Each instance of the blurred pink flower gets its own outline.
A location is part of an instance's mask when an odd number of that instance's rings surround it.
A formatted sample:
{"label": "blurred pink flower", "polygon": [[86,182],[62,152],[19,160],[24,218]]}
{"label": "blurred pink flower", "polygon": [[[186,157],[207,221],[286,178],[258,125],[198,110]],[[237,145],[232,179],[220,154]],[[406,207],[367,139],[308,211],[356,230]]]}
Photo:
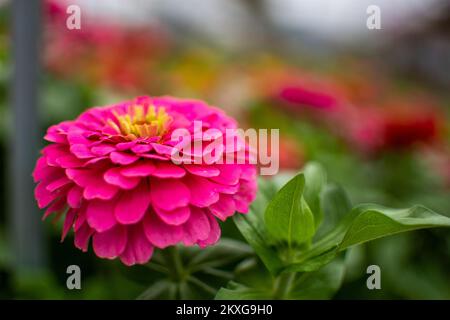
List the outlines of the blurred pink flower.
{"label": "blurred pink flower", "polygon": [[320,110],[329,111],[339,110],[344,101],[343,90],[325,78],[306,74],[299,75],[291,72],[284,72],[286,73],[274,74],[267,86],[269,97],[281,107],[294,112],[301,112],[309,110],[316,111]]}
{"label": "blurred pink flower", "polygon": [[[224,132],[226,128],[236,128],[237,124],[220,110],[196,100],[183,100],[170,97],[139,97],[134,100],[109,106],[92,108],[81,114],[76,120],[63,122],[49,128],[45,137],[51,144],[43,149],[33,174],[34,179],[38,184],[34,192],[40,209],[47,207],[44,218],[52,214],[65,217],[62,238],[63,240],[72,227],[75,234],[75,246],[86,252],[91,237],[95,254],[102,258],[113,259],[119,257],[124,264],[129,265],[146,263],[151,257],[154,247],[163,248],[181,243],[187,246],[196,245],[204,247],[214,244],[220,238],[220,229],[216,218],[223,220],[237,212],[246,213],[256,193],[256,166],[248,164],[185,164],[175,165],[171,160],[171,154],[178,141],[172,140],[171,134],[175,129],[184,128],[194,135],[194,120],[201,121],[204,128],[214,128]],[[238,150],[230,150],[235,156]]]}
{"label": "blurred pink flower", "polygon": [[55,1],[47,1],[46,12],[46,26],[44,53],[44,63],[47,69],[58,76],[77,79],[97,85],[99,84],[123,90],[134,91],[148,88],[154,81],[152,70],[160,58],[166,51],[168,47],[168,38],[161,28],[154,26],[125,26],[114,20],[100,20],[88,15],[83,16],[83,26],[79,29],[69,30],[66,26],[67,15],[65,6]]}

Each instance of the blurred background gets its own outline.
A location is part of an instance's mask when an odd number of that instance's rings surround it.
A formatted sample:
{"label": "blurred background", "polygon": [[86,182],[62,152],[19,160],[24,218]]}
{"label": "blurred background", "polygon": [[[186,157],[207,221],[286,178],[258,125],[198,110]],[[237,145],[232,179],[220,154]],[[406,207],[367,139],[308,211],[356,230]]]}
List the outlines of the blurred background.
{"label": "blurred background", "polygon": [[[202,99],[225,110],[237,119],[243,128],[280,128],[280,168],[286,172],[296,172],[309,160],[318,160],[327,168],[329,179],[344,186],[349,192],[353,203],[372,202],[395,207],[421,204],[450,217],[450,0],[234,0],[156,0],[100,1],[76,0],[10,1],[0,0],[0,165],[1,169],[0,210],[0,298],[135,298],[155,281],[154,272],[144,267],[125,268],[119,263],[97,259],[74,248],[70,238],[60,244],[58,223],[42,223],[34,201],[31,174],[46,128],[58,122],[74,118],[86,108],[132,98],[137,95],[167,95]],[[344,283],[335,299],[450,299],[450,233],[446,230],[424,230],[377,241],[351,249]],[[73,263],[82,268],[82,290],[66,290],[66,267]],[[382,290],[369,291],[366,287],[366,266],[378,264],[382,271]],[[74,4],[81,9],[81,28],[69,30],[66,25],[68,6]],[[366,24],[370,4],[380,7],[381,29],[369,29]],[[224,236],[240,239],[232,223],[224,223]],[[211,293],[205,292],[201,297],[212,298]]]}

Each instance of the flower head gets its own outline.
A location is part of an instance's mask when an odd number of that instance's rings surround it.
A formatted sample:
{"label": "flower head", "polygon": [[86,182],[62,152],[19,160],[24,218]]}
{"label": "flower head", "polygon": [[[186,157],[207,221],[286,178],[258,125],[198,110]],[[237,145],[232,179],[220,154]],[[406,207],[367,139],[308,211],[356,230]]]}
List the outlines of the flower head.
{"label": "flower head", "polygon": [[[248,163],[186,163],[176,164],[170,159],[180,142],[173,139],[172,134],[176,129],[182,128],[195,135],[194,122],[201,121],[203,127],[224,132],[226,128],[236,128],[236,122],[219,110],[199,101],[177,99],[169,97],[154,98],[140,96],[134,100],[109,106],[92,108],[86,111],[75,120],[63,122],[48,129],[45,139],[51,143],[43,149],[33,174],[34,179],[38,184],[35,190],[35,195],[40,208],[47,208],[43,218],[53,214],[57,217],[64,216],[62,240],[72,228],[75,235],[75,246],[86,252],[90,239],[97,257],[112,259],[119,257],[126,265],[147,262],[151,257],[154,247],[163,248],[181,243],[187,246],[196,245],[204,247],[214,244],[220,238],[220,228],[216,219],[224,220],[236,212],[245,213],[256,194],[256,167]],[[237,149],[224,149],[224,155],[239,154]],[[201,143],[201,151],[207,147]]]}

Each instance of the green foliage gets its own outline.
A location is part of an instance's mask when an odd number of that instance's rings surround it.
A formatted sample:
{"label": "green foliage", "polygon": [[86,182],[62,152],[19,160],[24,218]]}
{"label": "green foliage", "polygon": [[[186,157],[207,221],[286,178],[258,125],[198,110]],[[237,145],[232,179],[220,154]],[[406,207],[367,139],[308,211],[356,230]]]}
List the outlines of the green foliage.
{"label": "green foliage", "polygon": [[222,239],[216,246],[207,248],[203,250],[195,247],[172,247],[162,251],[158,251],[146,266],[147,272],[153,275],[153,279],[145,278],[150,284],[147,288],[137,299],[206,299],[214,297],[218,289],[233,278],[233,267],[236,262],[250,255],[252,252],[250,247],[244,243],[228,239]]}
{"label": "green foliage", "polygon": [[298,174],[288,182],[277,192],[273,181],[264,181],[261,193],[251,208],[249,215],[234,218],[236,225],[261,260],[262,264],[257,260],[250,269],[253,274],[260,274],[259,280],[250,277],[238,277],[242,282],[232,281],[218,292],[216,299],[323,299],[330,298],[340,287],[345,275],[346,257],[346,249],[352,246],[395,234],[419,229],[450,226],[450,219],[422,206],[414,206],[404,209],[393,209],[371,204],[364,204],[353,207],[344,190],[337,185],[326,182],[326,174],[319,164],[310,164],[305,167],[305,171]]}
{"label": "green foliage", "polygon": [[315,232],[314,219],[312,212],[303,197],[304,186],[305,182],[304,175],[299,175],[290,181],[276,194],[267,207],[265,214],[265,221],[268,232],[275,241],[286,241],[289,249],[295,245],[299,245],[309,240]]}

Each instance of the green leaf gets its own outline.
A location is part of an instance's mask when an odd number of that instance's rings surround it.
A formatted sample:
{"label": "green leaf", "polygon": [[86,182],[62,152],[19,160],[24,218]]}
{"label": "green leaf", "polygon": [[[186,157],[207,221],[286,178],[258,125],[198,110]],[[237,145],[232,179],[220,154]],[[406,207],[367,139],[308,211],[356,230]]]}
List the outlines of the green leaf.
{"label": "green leaf", "polygon": [[351,203],[346,193],[340,186],[333,184],[328,184],[323,190],[320,197],[321,202],[324,215],[324,220],[315,235],[315,239],[320,239],[327,233],[334,229],[343,218],[347,214],[351,211],[352,207]]}
{"label": "green leaf", "polygon": [[320,196],[322,188],[326,185],[327,180],[327,176],[325,171],[323,167],[318,163],[314,162],[310,162],[305,166],[304,170],[305,182],[306,180],[304,193],[303,195],[311,210],[314,216],[314,220],[316,229],[321,223],[323,219],[323,212],[321,206]]}
{"label": "green leaf", "polygon": [[284,272],[301,271],[311,271],[331,261],[338,252],[344,250],[350,246],[363,243],[368,241],[398,233],[425,228],[440,227],[450,227],[450,218],[438,214],[422,206],[416,206],[405,209],[392,209],[370,204],[356,206],[350,213],[346,215],[336,227],[317,242],[313,244],[309,250],[298,257],[297,261],[288,266],[283,270]]}
{"label": "green leaf", "polygon": [[359,206],[354,210],[356,211],[348,229],[339,246],[339,250],[343,250],[347,247],[397,233],[425,228],[450,226],[450,218],[438,214],[429,209],[422,206],[416,206],[406,209],[391,209],[373,205]]}
{"label": "green leaf", "polygon": [[246,215],[235,215],[233,219],[237,227],[243,236],[263,262],[267,268],[272,273],[277,273],[282,267],[282,262],[278,256],[277,252],[268,243],[269,237],[264,223],[263,214],[267,206],[268,201],[267,197],[274,193],[274,192],[269,181],[261,182],[260,183],[260,190],[258,193],[257,197],[250,207],[250,212]]}
{"label": "green leaf", "polygon": [[288,294],[288,298],[293,299],[298,299],[302,300],[307,299],[330,299],[340,287],[344,278],[345,272],[345,268],[344,259],[337,259],[314,272],[303,273],[294,283],[293,287]]}
{"label": "green leaf", "polygon": [[273,198],[270,202],[265,212],[265,224],[268,232],[272,239],[278,242],[287,242],[289,249],[296,245],[301,244],[311,239],[315,232],[314,217],[308,205],[302,196],[304,188],[305,179],[303,174],[298,174],[283,187]]}
{"label": "green leaf", "polygon": [[217,300],[254,300],[269,299],[269,297],[263,292],[232,281],[230,281],[227,286],[227,288],[221,288],[218,292],[215,298]]}
{"label": "green leaf", "polygon": [[331,298],[340,287],[344,277],[345,266],[343,257],[340,258],[313,272],[303,273],[293,273],[283,274],[273,278],[256,266],[251,268],[243,273],[236,281],[230,281],[225,288],[220,289],[215,299],[229,300],[234,299],[324,299]]}
{"label": "green leaf", "polygon": [[295,262],[288,265],[282,270],[282,273],[297,272],[310,272],[315,271],[327,264],[335,258],[337,254],[337,246],[313,256],[306,259],[301,262]]}

